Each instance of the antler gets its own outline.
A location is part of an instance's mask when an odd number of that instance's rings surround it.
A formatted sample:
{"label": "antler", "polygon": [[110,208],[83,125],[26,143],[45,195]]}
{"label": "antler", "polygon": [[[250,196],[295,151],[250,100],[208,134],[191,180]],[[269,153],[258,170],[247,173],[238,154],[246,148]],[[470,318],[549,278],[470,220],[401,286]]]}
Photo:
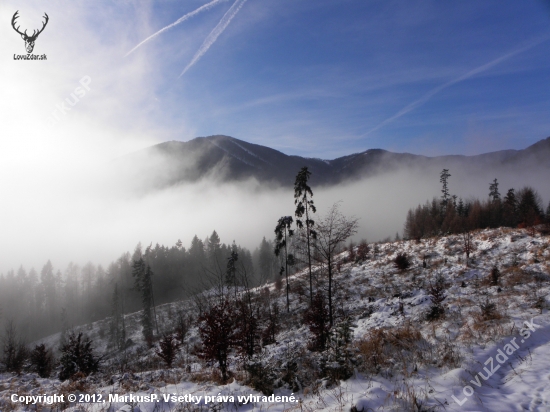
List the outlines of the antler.
{"label": "antler", "polygon": [[23,36],[27,36],[26,31],[23,33],[20,31],[19,30],[20,25],[16,28],[15,26],[16,20],[19,16],[18,15],[18,11],[16,11],[12,18],[12,26],[16,32]]}
{"label": "antler", "polygon": [[12,18],[12,26],[16,32],[23,36],[30,39],[34,39],[43,31],[47,24],[49,20],[49,16],[45,12],[44,14],[45,22],[43,22],[43,27],[39,30],[38,31],[34,30],[32,35],[28,37],[27,30],[23,33],[19,30],[19,25],[16,29],[15,25],[16,23],[16,19],[20,16],[18,16],[18,11],[16,11],[16,12]]}
{"label": "antler", "polygon": [[45,18],[45,23],[44,21],[43,26],[35,35],[33,30],[33,36],[31,37],[36,37],[43,31],[47,24],[49,20],[47,13],[43,13],[46,15],[42,16]]}

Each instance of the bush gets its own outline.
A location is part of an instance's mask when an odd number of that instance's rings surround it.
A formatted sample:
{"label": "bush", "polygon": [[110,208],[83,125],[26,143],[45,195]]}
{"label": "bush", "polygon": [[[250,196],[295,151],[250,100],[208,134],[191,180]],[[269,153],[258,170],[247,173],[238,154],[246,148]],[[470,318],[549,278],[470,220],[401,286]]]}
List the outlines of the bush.
{"label": "bush", "polygon": [[30,354],[30,361],[32,369],[42,378],[48,378],[50,375],[53,368],[54,363],[54,359],[50,349],[46,349],[45,344],[39,344],[41,345],[36,345]]}
{"label": "bush", "polygon": [[497,266],[495,264],[492,269],[490,273],[490,278],[489,276],[490,283],[493,287],[494,286],[498,285],[501,274]]}
{"label": "bush", "polygon": [[486,298],[485,301],[480,303],[479,307],[481,311],[480,315],[478,319],[480,321],[485,321],[501,319],[502,315],[498,312],[497,307],[495,303]]}
{"label": "bush", "polygon": [[394,263],[395,267],[401,271],[403,271],[407,270],[410,266],[410,260],[407,254],[405,253],[399,253],[394,260]]}
{"label": "bush", "polygon": [[432,304],[429,311],[427,315],[427,320],[432,321],[440,318],[444,316],[445,312],[444,308],[442,303],[446,297],[445,293],[445,289],[444,280],[442,276],[438,275],[434,283],[432,283],[428,289],[430,296]]}
{"label": "bush", "polygon": [[84,336],[80,331],[77,336],[74,332],[71,332],[68,338],[68,342],[63,345],[60,350],[62,354],[60,359],[61,369],[59,375],[59,379],[62,381],[72,377],[80,372],[86,376],[94,372],[98,371],[101,359],[93,354],[92,342],[88,337]]}
{"label": "bush", "polygon": [[267,365],[259,358],[255,356],[255,357],[249,360],[245,363],[244,368],[248,374],[246,384],[266,395],[271,395],[273,392],[274,384],[276,377],[272,368]]}
{"label": "bush", "polygon": [[335,325],[331,331],[328,348],[322,360],[322,367],[324,376],[328,378],[330,383],[336,383],[341,380],[349,379],[353,374],[353,365],[354,359],[350,346],[352,339],[352,327],[350,318],[346,318]]}
{"label": "bush", "polygon": [[177,355],[180,344],[172,335],[164,335],[162,339],[161,339],[159,343],[159,347],[156,351],[156,353],[166,364],[169,369]]}
{"label": "bush", "polygon": [[234,302],[227,299],[214,304],[208,311],[202,313],[198,320],[199,326],[199,334],[201,338],[203,346],[201,350],[197,355],[201,358],[210,361],[216,361],[220,370],[222,382],[226,382],[228,378],[228,364],[227,359],[231,348],[235,343],[235,324],[236,320]]}
{"label": "bush", "polygon": [[369,251],[369,247],[366,241],[367,240],[362,240],[358,246],[357,249],[357,260],[359,261],[363,261],[367,259]]}
{"label": "bush", "polygon": [[359,341],[357,346],[362,358],[362,369],[370,373],[378,373],[385,369],[395,368],[400,369],[407,368],[422,359],[422,353],[426,351],[429,345],[423,338],[419,330],[413,327],[409,322],[403,326],[398,328],[388,329],[372,329]]}

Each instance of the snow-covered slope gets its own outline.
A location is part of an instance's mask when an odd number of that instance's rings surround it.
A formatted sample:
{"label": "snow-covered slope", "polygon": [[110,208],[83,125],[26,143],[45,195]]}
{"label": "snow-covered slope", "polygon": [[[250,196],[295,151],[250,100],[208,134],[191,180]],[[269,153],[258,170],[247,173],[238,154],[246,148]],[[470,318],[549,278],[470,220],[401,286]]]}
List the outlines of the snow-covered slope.
{"label": "snow-covered slope", "polygon": [[[281,313],[281,328],[275,344],[266,345],[254,360],[265,368],[276,396],[287,397],[272,401],[260,392],[243,384],[250,378],[242,368],[242,360],[234,354],[229,361],[234,377],[225,385],[216,384],[216,368],[198,359],[193,348],[200,343],[196,326],[191,327],[174,368],[166,370],[152,349],[147,349],[142,341],[138,313],[126,315],[125,319],[131,341],[126,352],[116,352],[108,346],[108,319],[82,328],[93,340],[97,351],[108,354],[103,372],[76,382],[60,382],[55,379],[42,379],[32,374],[0,374],[0,411],[24,410],[23,405],[10,400],[11,395],[68,394],[72,393],[101,394],[106,403],[66,404],[68,410],[105,411],[143,411],[226,410],[307,410],[354,410],[543,411],[550,410],[550,317],[548,312],[550,288],[550,238],[522,230],[497,229],[473,232],[474,249],[466,266],[463,235],[371,245],[367,259],[357,262],[347,262],[348,251],[340,254],[335,279],[335,329],[349,318],[354,341],[345,348],[352,377],[338,383],[325,372],[342,360],[307,349],[311,333],[302,318],[309,302],[307,269],[291,277],[290,312],[286,312],[284,288],[279,290],[273,285],[258,288],[255,293],[278,303]],[[196,317],[196,301],[190,300],[157,307],[160,328],[169,331],[178,312]],[[428,322],[427,317],[433,304],[433,289],[439,280],[443,286],[445,316]],[[407,270],[399,271],[393,262],[398,254],[406,254],[411,264]],[[316,267],[315,272],[321,288],[325,279],[322,267]],[[59,335],[44,339],[50,345],[55,345]],[[494,267],[499,268],[500,278],[490,278]],[[149,403],[146,399],[125,397],[156,395]],[[183,398],[163,399],[172,393]],[[202,397],[191,402],[189,396]]]}

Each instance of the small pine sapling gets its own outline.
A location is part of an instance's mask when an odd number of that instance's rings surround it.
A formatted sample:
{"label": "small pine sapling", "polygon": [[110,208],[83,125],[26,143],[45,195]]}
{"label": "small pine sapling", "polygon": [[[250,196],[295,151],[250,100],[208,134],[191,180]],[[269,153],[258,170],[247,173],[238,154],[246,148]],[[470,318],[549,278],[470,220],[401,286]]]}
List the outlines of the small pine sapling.
{"label": "small pine sapling", "polygon": [[60,359],[61,369],[59,375],[59,379],[63,381],[75,375],[79,372],[85,375],[85,376],[98,371],[101,359],[95,355],[92,346],[92,341],[87,337],[83,337],[83,333],[79,332],[77,336],[74,332],[71,332],[68,337],[68,341],[60,349],[62,354]]}
{"label": "small pine sapling", "polygon": [[329,337],[330,328],[329,321],[329,313],[325,303],[325,299],[321,293],[317,293],[314,298],[312,306],[307,311],[304,317],[304,321],[308,326],[313,335],[313,339],[309,342],[308,347],[311,351],[323,351],[326,349],[327,341]]}
{"label": "small pine sapling", "polygon": [[497,266],[495,264],[492,269],[490,273],[490,282],[491,286],[495,286],[498,285],[501,275],[501,274]]}
{"label": "small pine sapling", "polygon": [[32,369],[42,378],[48,378],[50,375],[54,365],[54,361],[53,356],[51,350],[45,348],[45,344],[40,344],[35,346],[33,350],[30,353],[30,361]]}
{"label": "small pine sapling", "polygon": [[171,368],[172,364],[176,357],[180,346],[180,342],[175,338],[171,335],[164,335],[162,339],[159,342],[159,346],[156,351],[156,354],[165,362],[167,367]]}
{"label": "small pine sapling", "polygon": [[440,273],[436,279],[434,283],[431,283],[428,289],[432,304],[428,313],[427,318],[430,321],[438,319],[444,316],[445,312],[444,307],[442,303],[446,297],[445,290],[445,286],[443,277]]}
{"label": "small pine sapling", "polygon": [[410,260],[407,254],[405,253],[399,253],[394,260],[394,264],[396,268],[403,272],[409,268],[410,266]]}

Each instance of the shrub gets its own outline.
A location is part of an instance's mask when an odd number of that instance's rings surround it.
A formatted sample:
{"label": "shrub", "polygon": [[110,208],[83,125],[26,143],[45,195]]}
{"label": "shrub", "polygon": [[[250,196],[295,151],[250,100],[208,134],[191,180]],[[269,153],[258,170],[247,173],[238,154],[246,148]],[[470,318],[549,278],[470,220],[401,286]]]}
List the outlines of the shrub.
{"label": "shrub", "polygon": [[407,254],[405,253],[399,253],[394,260],[394,263],[395,267],[401,271],[403,271],[407,270],[410,266],[410,260]]}
{"label": "shrub", "polygon": [[46,349],[45,344],[39,344],[41,345],[36,345],[30,354],[30,361],[32,369],[42,378],[48,378],[50,375],[53,368],[54,362],[53,356],[50,349]]}
{"label": "shrub", "polygon": [[362,356],[362,366],[365,371],[372,373],[378,373],[383,369],[394,367],[395,368],[406,368],[414,364],[423,357],[422,353],[427,349],[428,344],[423,338],[419,330],[413,327],[410,323],[406,323],[404,326],[393,329],[374,329],[369,331],[358,343],[358,348],[359,352]]}
{"label": "shrub", "polygon": [[245,362],[244,368],[248,374],[246,384],[266,395],[271,395],[273,392],[274,384],[276,377],[272,368],[264,363],[260,358],[255,357]]}
{"label": "shrub", "polygon": [[481,311],[481,315],[479,320],[485,321],[499,319],[503,316],[497,311],[497,307],[495,303],[486,298],[485,301],[480,303],[479,307]]}
{"label": "shrub", "polygon": [[341,380],[345,380],[349,378],[353,375],[353,355],[350,346],[352,339],[351,319],[345,318],[336,324],[334,328],[331,330],[328,348],[322,362],[322,367],[324,375],[328,378],[330,383],[335,383]]}
{"label": "shrub", "polygon": [[367,259],[369,251],[369,247],[366,241],[367,240],[362,240],[359,244],[357,248],[357,260],[359,261],[363,261]]}
{"label": "shrub", "polygon": [[432,304],[429,311],[427,315],[427,320],[432,321],[440,318],[444,316],[445,312],[444,307],[442,303],[446,297],[445,293],[445,289],[444,280],[442,276],[438,275],[434,283],[431,283],[428,289]]}
{"label": "shrub", "polygon": [[72,331],[68,337],[68,342],[63,345],[60,350],[62,354],[60,359],[61,369],[59,375],[59,379],[63,381],[74,376],[79,372],[85,375],[98,371],[101,359],[94,354],[91,340],[80,332],[77,335]]}
{"label": "shrub", "polygon": [[161,339],[159,343],[159,347],[156,351],[156,353],[166,364],[169,369],[177,355],[180,344],[180,342],[171,335],[164,335],[162,339]]}
{"label": "shrub", "polygon": [[490,283],[493,287],[494,286],[498,285],[501,274],[497,266],[495,264],[492,269],[490,273],[490,279],[489,277]]}
{"label": "shrub", "polygon": [[198,319],[199,325],[199,332],[203,346],[201,350],[198,354],[200,358],[212,361],[217,361],[221,376],[222,382],[226,382],[228,378],[228,369],[227,360],[230,349],[235,344],[235,312],[234,303],[226,299],[215,304],[207,311],[202,314]]}

